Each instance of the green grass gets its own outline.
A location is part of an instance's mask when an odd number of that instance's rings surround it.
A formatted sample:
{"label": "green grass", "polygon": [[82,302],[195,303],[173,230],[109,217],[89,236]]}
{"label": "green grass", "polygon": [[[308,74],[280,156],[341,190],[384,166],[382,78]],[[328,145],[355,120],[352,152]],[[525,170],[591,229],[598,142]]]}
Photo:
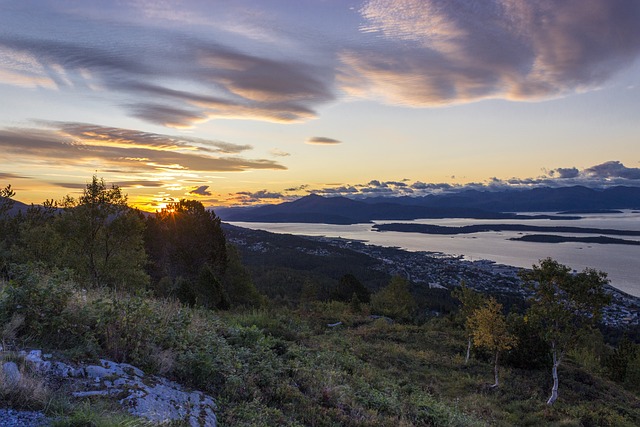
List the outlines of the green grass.
{"label": "green grass", "polygon": [[[534,425],[580,426],[597,425],[625,426],[640,425],[640,401],[637,395],[604,378],[601,369],[591,369],[597,360],[577,352],[560,367],[560,400],[551,408],[545,404],[551,383],[550,369],[522,369],[506,366],[501,369],[501,385],[497,390],[488,387],[493,381],[492,364],[480,354],[464,365],[466,338],[463,330],[447,318],[430,320],[421,325],[390,323],[384,319],[370,320],[366,305],[359,314],[351,313],[348,305],[340,303],[316,303],[302,310],[277,308],[231,312],[216,312],[185,307],[173,301],[96,290],[86,293],[74,290],[65,305],[58,294],[51,302],[39,287],[49,288],[54,284],[46,280],[32,281],[30,294],[40,295],[39,305],[58,304],[55,319],[39,318],[37,323],[29,319],[24,323],[35,327],[17,329],[15,339],[35,348],[48,344],[47,350],[79,360],[98,356],[115,357],[208,393],[217,398],[219,425],[248,426],[491,426]],[[59,415],[58,425],[149,425],[124,413],[119,407],[105,403],[68,400],[66,404],[50,404],[49,411]],[[14,302],[18,295],[7,295],[6,290],[0,292],[0,316],[11,320],[13,305],[3,304],[2,300]],[[47,339],[53,328],[59,328],[57,347]],[[343,325],[331,328],[327,324],[342,321]]]}

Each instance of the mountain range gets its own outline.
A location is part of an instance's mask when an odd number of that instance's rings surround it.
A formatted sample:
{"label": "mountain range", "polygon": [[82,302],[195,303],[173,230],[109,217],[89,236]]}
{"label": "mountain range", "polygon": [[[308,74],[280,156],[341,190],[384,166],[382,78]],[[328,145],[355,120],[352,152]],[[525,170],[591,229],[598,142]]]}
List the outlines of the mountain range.
{"label": "mountain range", "polygon": [[481,219],[540,218],[546,215],[519,215],[514,212],[541,212],[578,211],[585,212],[592,211],[603,212],[614,209],[640,209],[640,188],[619,186],[605,189],[594,189],[581,186],[553,188],[548,187],[520,190],[486,191],[471,190],[455,193],[431,195],[420,197],[379,197],[356,200],[344,197],[325,197],[312,194],[293,201],[278,204],[246,207],[216,208],[216,213],[225,221],[264,222],[282,222],[348,224],[363,223],[375,220],[409,220],[423,218],[470,218]]}

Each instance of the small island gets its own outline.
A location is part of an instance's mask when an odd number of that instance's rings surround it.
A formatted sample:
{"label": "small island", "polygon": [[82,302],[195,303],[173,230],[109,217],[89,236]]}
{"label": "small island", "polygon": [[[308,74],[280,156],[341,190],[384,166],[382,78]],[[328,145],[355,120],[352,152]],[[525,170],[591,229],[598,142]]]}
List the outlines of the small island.
{"label": "small island", "polygon": [[510,239],[508,240],[517,241],[545,243],[563,243],[572,242],[592,244],[614,244],[627,245],[640,246],[640,241],[628,240],[608,237],[604,236],[590,237],[561,236],[557,235],[532,234]]}
{"label": "small island", "polygon": [[451,235],[487,232],[518,231],[516,232],[544,232],[567,233],[573,233],[626,236],[640,236],[640,231],[632,230],[626,230],[606,229],[582,227],[558,226],[538,226],[518,224],[479,224],[456,227],[425,224],[403,223],[391,223],[387,224],[376,224],[371,228],[377,231],[389,231],[417,233],[440,235]]}

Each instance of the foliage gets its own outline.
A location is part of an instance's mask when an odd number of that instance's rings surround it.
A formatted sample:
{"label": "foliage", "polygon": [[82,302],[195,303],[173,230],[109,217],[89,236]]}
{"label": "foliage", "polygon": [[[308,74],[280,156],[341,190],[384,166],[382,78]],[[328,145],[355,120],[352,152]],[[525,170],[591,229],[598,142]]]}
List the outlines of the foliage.
{"label": "foliage", "polygon": [[468,330],[472,333],[474,344],[479,347],[485,348],[494,354],[495,386],[498,386],[498,362],[500,353],[512,349],[517,343],[516,338],[508,331],[506,319],[502,312],[502,306],[493,298],[489,298],[484,305],[474,310],[467,319],[467,324]]}
{"label": "foliage", "polygon": [[468,326],[470,325],[468,321],[472,314],[484,304],[486,297],[472,289],[462,282],[459,287],[455,289],[451,292],[452,296],[460,301],[461,306],[457,314],[458,321],[464,322],[463,323],[467,332],[468,339],[465,359],[465,363],[468,363],[471,351],[473,340],[473,330]]}
{"label": "foliage", "polygon": [[358,301],[368,303],[370,300],[370,291],[352,274],[346,274],[341,277],[338,284],[331,292],[329,296],[330,299],[339,301],[348,302],[352,300],[355,293]]}
{"label": "foliage", "polygon": [[630,341],[625,335],[619,344],[603,361],[603,365],[609,377],[616,382],[622,383],[631,388],[636,390],[640,390],[640,346]]}
{"label": "foliage", "polygon": [[536,324],[529,321],[528,317],[520,315],[516,313],[508,313],[507,322],[509,333],[515,337],[518,344],[505,354],[504,361],[506,365],[513,366],[522,369],[535,370],[548,366],[550,350],[549,344],[541,338]]}
{"label": "foliage", "polygon": [[9,212],[16,202],[11,198],[15,196],[15,192],[11,189],[11,185],[8,185],[4,188],[0,189],[0,274],[6,275],[10,261],[10,257],[9,250],[16,237],[16,230],[14,225],[15,221],[10,217]]}
{"label": "foliage", "polygon": [[97,286],[140,288],[148,284],[148,277],[144,271],[146,260],[143,242],[144,222],[140,214],[127,206],[127,198],[118,186],[114,185],[109,189],[103,180],[93,176],[92,182],[87,184],[82,196],[77,200],[67,196],[63,202],[64,212],[59,221],[59,229],[65,240],[64,253],[65,265],[73,268],[82,280],[87,280]]}
{"label": "foliage", "polygon": [[258,291],[249,272],[244,266],[241,261],[240,255],[236,247],[228,243],[226,251],[228,258],[227,268],[223,280],[224,293],[228,296],[230,306],[235,307],[258,307],[265,304],[264,298]]}
{"label": "foliage", "polygon": [[212,211],[208,210],[199,201],[183,199],[169,205],[146,220],[145,246],[150,259],[149,271],[159,293],[168,290],[166,286],[158,286],[161,280],[168,280],[174,285],[169,288],[169,295],[178,296],[182,301],[201,304],[208,307],[220,306],[226,297],[222,295],[222,282],[228,263],[225,237],[220,226],[220,220]]}
{"label": "foliage", "polygon": [[410,320],[414,313],[416,308],[415,300],[409,291],[409,284],[407,280],[399,276],[395,276],[391,280],[388,286],[382,289],[373,295],[371,299],[371,307],[373,311],[394,318],[402,320]]}
{"label": "foliage", "polygon": [[539,266],[534,264],[532,271],[522,273],[521,276],[534,294],[530,301],[531,305],[527,316],[539,325],[543,339],[550,344],[553,361],[552,371],[554,382],[552,393],[548,403],[553,404],[557,398],[558,381],[557,376],[557,369],[567,352],[574,346],[581,336],[600,319],[602,308],[610,302],[610,295],[605,293],[604,287],[608,282],[604,273],[589,268],[578,274],[571,274],[571,269],[550,258],[541,261]]}
{"label": "foliage", "polygon": [[27,265],[14,269],[14,277],[2,290],[0,294],[0,322],[7,325],[17,315],[24,319],[22,329],[30,335],[45,341],[52,339],[57,335],[66,330],[68,325],[66,311],[68,303],[72,296],[73,289],[70,281],[69,272],[65,271],[47,271],[38,265]]}

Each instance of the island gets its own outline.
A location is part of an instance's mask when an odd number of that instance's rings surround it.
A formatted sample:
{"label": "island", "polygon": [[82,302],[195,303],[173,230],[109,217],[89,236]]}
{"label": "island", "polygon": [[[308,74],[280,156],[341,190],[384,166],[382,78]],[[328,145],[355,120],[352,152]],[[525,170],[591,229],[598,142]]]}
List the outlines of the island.
{"label": "island", "polygon": [[538,226],[518,224],[479,224],[456,227],[426,224],[404,223],[391,223],[387,224],[377,224],[372,227],[373,230],[381,232],[386,231],[404,232],[443,235],[469,234],[473,233],[511,231],[524,232],[543,232],[572,233],[625,236],[640,236],[640,231],[632,230],[622,230],[581,227],[561,226]]}
{"label": "island", "polygon": [[517,241],[545,243],[563,243],[572,242],[592,244],[612,244],[629,245],[640,246],[640,241],[628,240],[608,237],[604,236],[590,237],[561,236],[557,235],[533,234],[510,239],[508,240]]}

